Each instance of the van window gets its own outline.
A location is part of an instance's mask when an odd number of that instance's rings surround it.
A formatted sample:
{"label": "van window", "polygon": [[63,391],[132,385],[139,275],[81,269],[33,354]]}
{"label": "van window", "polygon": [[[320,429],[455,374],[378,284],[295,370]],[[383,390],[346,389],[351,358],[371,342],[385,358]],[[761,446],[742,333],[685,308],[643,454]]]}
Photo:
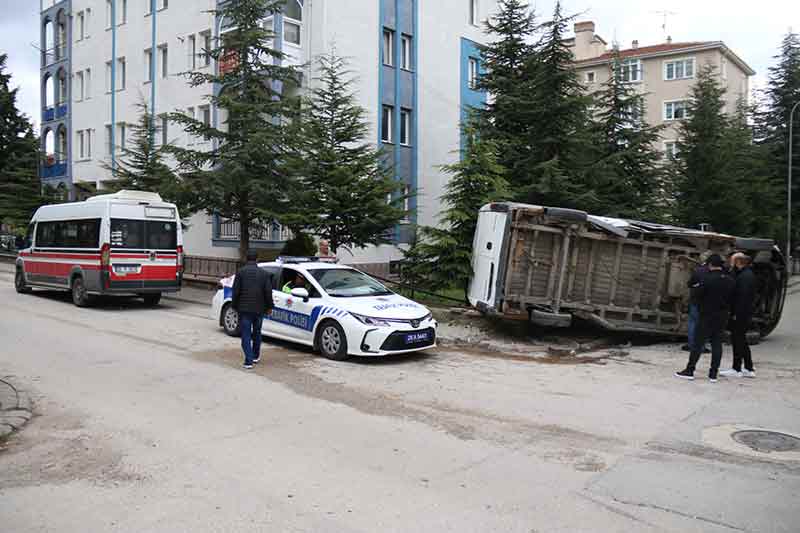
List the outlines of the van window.
{"label": "van window", "polygon": [[145,226],[144,220],[111,219],[111,247],[115,248],[132,249],[145,249],[145,238],[144,236]]}
{"label": "van window", "polygon": [[175,250],[177,247],[177,225],[175,222],[153,221],[147,221],[146,224],[147,249],[170,250]]}
{"label": "van window", "polygon": [[40,222],[37,224],[36,235],[36,247],[55,247],[56,239],[56,224],[53,222]]}
{"label": "van window", "polygon": [[36,235],[36,247],[61,248],[88,248],[95,249],[99,248],[100,219],[86,219],[81,220],[42,222],[37,224]]}

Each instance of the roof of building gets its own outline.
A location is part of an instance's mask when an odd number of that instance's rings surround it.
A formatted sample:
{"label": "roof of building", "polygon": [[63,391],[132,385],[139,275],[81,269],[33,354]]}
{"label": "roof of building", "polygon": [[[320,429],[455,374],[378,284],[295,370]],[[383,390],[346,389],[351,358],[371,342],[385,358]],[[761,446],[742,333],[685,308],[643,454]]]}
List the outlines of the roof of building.
{"label": "roof of building", "polygon": [[648,46],[642,46],[635,48],[624,49],[618,51],[610,50],[598,56],[575,61],[576,65],[581,66],[599,64],[605,63],[613,59],[616,53],[623,59],[638,57],[642,57],[674,55],[678,53],[693,52],[719,48],[746,73],[749,75],[754,75],[755,71],[721,41],[697,41],[693,42],[685,42],[665,43]]}

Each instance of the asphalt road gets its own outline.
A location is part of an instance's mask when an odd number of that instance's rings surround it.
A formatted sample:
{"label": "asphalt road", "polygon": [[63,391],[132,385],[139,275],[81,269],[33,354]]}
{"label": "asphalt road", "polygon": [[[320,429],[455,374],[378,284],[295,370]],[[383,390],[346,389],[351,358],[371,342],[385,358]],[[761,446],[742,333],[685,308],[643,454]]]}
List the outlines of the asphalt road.
{"label": "asphalt road", "polygon": [[800,463],[781,453],[757,453],[732,447],[726,427],[751,425],[800,435],[800,297],[792,295],[781,329],[754,350],[758,373],[756,380],[682,382],[671,376],[686,360],[675,344],[638,347],[626,354],[602,352],[579,358],[523,357],[452,347],[420,356],[338,363],[319,358],[309,350],[281,343],[268,345],[263,364],[251,373],[243,372],[236,339],[227,338],[207,316],[207,307],[168,299],[159,309],[148,309],[136,301],[109,301],[88,309],[76,309],[65,295],[42,293],[20,296],[13,291],[10,274],[0,273],[0,376],[9,375],[30,388],[37,416],[0,451],[0,531],[11,532],[354,531],[476,532],[625,531],[797,531],[800,523]]}

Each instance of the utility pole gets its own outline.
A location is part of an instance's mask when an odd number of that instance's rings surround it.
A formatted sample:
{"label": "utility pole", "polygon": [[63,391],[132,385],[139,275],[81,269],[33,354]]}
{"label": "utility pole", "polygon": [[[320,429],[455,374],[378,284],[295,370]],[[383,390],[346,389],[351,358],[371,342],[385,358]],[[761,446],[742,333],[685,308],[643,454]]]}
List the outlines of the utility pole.
{"label": "utility pole", "polygon": [[789,263],[790,276],[794,267],[793,262],[791,244],[792,214],[792,191],[793,135],[793,121],[794,113],[800,105],[800,100],[791,108],[789,119],[788,157],[787,197],[787,238],[786,251]]}

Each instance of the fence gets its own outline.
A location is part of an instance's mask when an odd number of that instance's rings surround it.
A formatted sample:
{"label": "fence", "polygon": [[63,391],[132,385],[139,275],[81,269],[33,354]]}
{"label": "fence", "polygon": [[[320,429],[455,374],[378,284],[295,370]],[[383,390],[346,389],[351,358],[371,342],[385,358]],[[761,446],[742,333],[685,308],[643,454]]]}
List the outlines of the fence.
{"label": "fence", "polygon": [[194,256],[186,256],[185,263],[184,279],[187,281],[195,281],[211,283],[216,283],[222,278],[234,275],[241,268],[241,264],[238,259],[230,259]]}

